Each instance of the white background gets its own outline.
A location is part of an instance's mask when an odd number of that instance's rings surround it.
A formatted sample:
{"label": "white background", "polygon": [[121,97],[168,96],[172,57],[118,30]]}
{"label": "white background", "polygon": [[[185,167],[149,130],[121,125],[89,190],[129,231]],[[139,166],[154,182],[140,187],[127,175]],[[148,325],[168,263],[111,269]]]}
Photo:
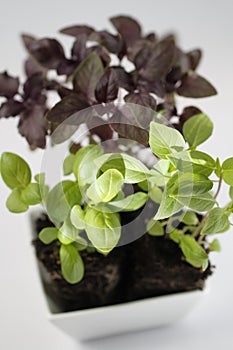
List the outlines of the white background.
{"label": "white background", "polygon": [[[16,75],[22,74],[22,59],[26,56],[18,35],[23,32],[39,36],[54,36],[59,28],[72,24],[87,23],[100,29],[111,27],[106,18],[120,13],[136,16],[144,25],[145,31],[154,30],[160,33],[175,31],[178,36],[180,45],[187,50],[198,46],[204,49],[204,56],[199,72],[208,78],[217,88],[219,92],[217,97],[191,102],[200,106],[211,117],[215,124],[214,136],[202,148],[223,159],[233,155],[233,93],[232,89],[233,71],[233,22],[232,18],[233,4],[230,0],[201,0],[152,1],[144,0],[139,2],[120,0],[114,2],[102,0],[94,1],[73,1],[43,0],[36,2],[24,0],[18,1],[8,0],[1,3],[0,40],[0,70],[8,69],[11,74]],[[209,294],[184,321],[168,328],[111,338],[83,344],[76,343],[49,324],[45,316],[39,285],[30,256],[31,244],[23,229],[24,216],[14,216],[8,213],[3,205],[9,192],[4,185],[0,183],[1,196],[0,207],[1,230],[0,235],[0,348],[5,350],[54,349],[102,350],[109,349],[176,349],[217,349],[221,348],[231,349],[233,345],[232,327],[233,323],[233,275],[232,270],[233,231],[221,236],[222,252],[218,255],[213,255],[213,261],[217,265],[215,273],[210,282],[211,286]],[[40,167],[41,152],[29,153],[25,141],[17,135],[15,125],[16,121],[0,120],[0,151],[9,150],[23,154],[33,165],[35,171],[39,171]],[[227,199],[227,194],[225,193],[220,197],[224,203]],[[71,42],[65,38],[67,45]]]}

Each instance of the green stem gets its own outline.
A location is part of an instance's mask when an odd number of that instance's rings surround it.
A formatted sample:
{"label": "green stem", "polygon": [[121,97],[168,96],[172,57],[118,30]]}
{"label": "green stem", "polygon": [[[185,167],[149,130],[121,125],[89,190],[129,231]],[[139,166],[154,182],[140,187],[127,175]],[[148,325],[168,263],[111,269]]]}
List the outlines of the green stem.
{"label": "green stem", "polygon": [[222,176],[220,176],[217,190],[214,197],[216,199],[219,193],[221,188],[223,178],[222,180]]}

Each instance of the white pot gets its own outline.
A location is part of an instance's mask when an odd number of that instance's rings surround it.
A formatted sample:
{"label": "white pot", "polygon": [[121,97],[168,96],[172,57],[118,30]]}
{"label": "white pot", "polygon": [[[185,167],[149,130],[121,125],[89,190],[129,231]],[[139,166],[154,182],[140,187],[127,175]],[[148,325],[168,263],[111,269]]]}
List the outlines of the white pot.
{"label": "white pot", "polygon": [[[178,321],[183,318],[206,293],[206,291],[195,291],[179,293],[163,296],[145,299],[116,305],[100,307],[84,310],[68,312],[60,312],[44,292],[41,288],[45,301],[48,320],[66,333],[79,340],[89,340],[117,334],[150,329],[167,325]],[[35,213],[29,216],[28,235],[32,240],[33,234],[33,218],[35,218]],[[38,260],[32,248],[32,255],[35,266],[40,276]]]}

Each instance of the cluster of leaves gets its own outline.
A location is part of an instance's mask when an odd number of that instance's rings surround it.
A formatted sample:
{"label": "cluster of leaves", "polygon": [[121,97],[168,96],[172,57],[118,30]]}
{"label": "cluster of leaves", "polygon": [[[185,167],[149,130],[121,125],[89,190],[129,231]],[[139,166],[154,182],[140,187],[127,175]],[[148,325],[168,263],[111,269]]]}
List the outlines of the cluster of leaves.
{"label": "cluster of leaves", "polygon": [[[219,159],[215,160],[209,155],[195,149],[198,145],[205,141],[212,133],[212,123],[205,114],[197,114],[184,123],[183,134],[173,128],[154,122],[150,124],[149,142],[152,152],[160,159],[152,168],[148,168],[139,160],[124,153],[105,153],[102,147],[98,145],[90,145],[80,148],[75,154],[70,153],[64,161],[63,170],[65,176],[73,177],[73,180],[64,180],[49,190],[45,183],[44,174],[38,174],[35,178],[35,183],[31,183],[31,172],[27,163],[17,155],[10,153],[3,153],[1,159],[1,172],[3,180],[12,191],[7,201],[7,208],[13,212],[23,212],[27,210],[29,205],[44,203],[48,214],[55,227],[44,228],[39,235],[42,242],[47,245],[58,239],[60,246],[60,256],[63,276],[70,283],[77,283],[82,279],[84,272],[84,266],[79,252],[86,249],[94,249],[105,255],[110,253],[112,249],[116,247],[121,237],[121,212],[130,212],[135,211],[143,207],[149,198],[154,202],[160,205],[155,217],[149,219],[147,226],[148,233],[154,236],[164,236],[178,244],[186,261],[195,267],[205,270],[208,266],[208,251],[219,250],[219,242],[215,239],[210,243],[206,240],[206,236],[227,231],[230,226],[230,216],[233,211],[233,158],[226,159],[221,165]],[[220,208],[216,198],[223,180],[230,186],[230,202],[225,208]],[[128,184],[139,186],[140,190],[130,194],[126,194],[125,187]],[[217,193],[211,191],[216,180],[218,184]]]}
{"label": "cluster of leaves", "polygon": [[[154,33],[144,35],[138,22],[131,18],[124,16],[118,16],[110,19],[116,31],[116,35],[106,31],[98,31],[88,26],[78,25],[62,29],[61,33],[74,37],[74,41],[71,51],[70,57],[66,57],[63,47],[56,39],[50,38],[38,39],[29,35],[22,35],[24,44],[29,54],[29,58],[25,61],[26,80],[24,84],[20,84],[18,79],[10,76],[5,72],[0,75],[0,96],[5,97],[0,109],[0,117],[5,118],[19,116],[19,132],[25,137],[32,148],[46,146],[46,135],[52,133],[55,128],[77,112],[91,106],[93,110],[94,121],[79,115],[74,122],[77,126],[85,122],[93,133],[98,135],[103,140],[111,138],[113,130],[121,136],[132,139],[147,145],[148,141],[148,127],[146,133],[140,126],[141,115],[127,115],[113,107],[110,123],[95,128],[96,124],[100,125],[104,114],[110,110],[105,105],[116,101],[120,91],[124,91],[124,101],[148,107],[155,111],[160,111],[169,119],[173,116],[177,116],[179,121],[176,126],[180,131],[185,120],[201,111],[194,107],[188,107],[181,113],[177,112],[174,100],[175,93],[182,96],[197,98],[215,95],[216,89],[205,79],[195,72],[201,58],[201,51],[197,49],[185,53],[177,46],[174,35],[160,38]],[[60,100],[55,106],[49,108],[46,103],[49,91],[56,91]],[[51,70],[65,79],[51,79],[49,74]],[[133,68],[129,72],[124,63],[129,60]],[[94,109],[98,105],[102,105],[104,109]],[[122,127],[122,121],[127,125]],[[157,103],[159,97],[160,103]]]}

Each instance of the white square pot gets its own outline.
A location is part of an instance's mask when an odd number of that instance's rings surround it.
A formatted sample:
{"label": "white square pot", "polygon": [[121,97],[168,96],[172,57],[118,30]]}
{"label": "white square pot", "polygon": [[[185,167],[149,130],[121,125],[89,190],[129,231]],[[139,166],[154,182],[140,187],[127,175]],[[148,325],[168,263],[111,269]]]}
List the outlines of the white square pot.
{"label": "white square pot", "polygon": [[[164,326],[176,322],[185,316],[192,308],[206,293],[206,291],[195,291],[179,293],[120,304],[84,310],[68,312],[59,312],[56,307],[43,291],[45,298],[48,319],[61,330],[75,338],[81,340],[87,340],[99,338],[112,335],[149,329]],[[33,227],[32,222],[35,217],[35,213],[29,216],[27,228],[29,239],[33,238]],[[35,266],[38,271],[38,275],[40,275],[38,261],[33,248],[31,253]]]}

